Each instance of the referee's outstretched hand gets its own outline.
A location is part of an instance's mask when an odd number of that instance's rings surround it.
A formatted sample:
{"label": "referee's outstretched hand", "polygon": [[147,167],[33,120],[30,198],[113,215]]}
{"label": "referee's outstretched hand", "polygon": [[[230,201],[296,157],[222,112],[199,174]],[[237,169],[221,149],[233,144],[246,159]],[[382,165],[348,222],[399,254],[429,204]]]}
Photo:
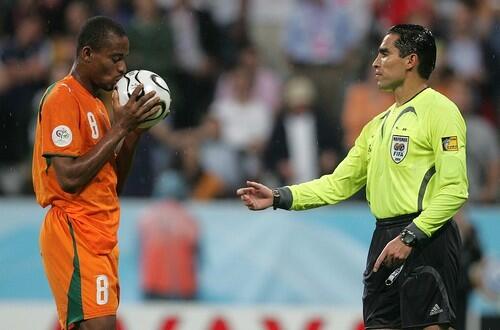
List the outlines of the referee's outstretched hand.
{"label": "referee's outstretched hand", "polygon": [[373,271],[377,272],[381,265],[383,264],[388,267],[393,267],[398,266],[404,262],[412,251],[412,247],[405,245],[401,240],[399,235],[389,242],[384,248],[374,264]]}
{"label": "referee's outstretched hand", "polygon": [[273,205],[273,199],[272,190],[268,187],[260,183],[251,181],[246,181],[247,186],[237,189],[236,193],[241,199],[245,205],[251,210],[263,210]]}

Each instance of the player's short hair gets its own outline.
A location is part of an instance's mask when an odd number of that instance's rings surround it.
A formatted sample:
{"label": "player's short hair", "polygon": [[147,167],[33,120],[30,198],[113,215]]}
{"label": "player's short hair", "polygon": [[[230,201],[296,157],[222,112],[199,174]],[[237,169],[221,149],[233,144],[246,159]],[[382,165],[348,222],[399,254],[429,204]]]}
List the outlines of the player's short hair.
{"label": "player's short hair", "polygon": [[82,27],[79,33],[77,41],[77,54],[79,54],[83,47],[88,46],[95,50],[101,49],[105,44],[111,34],[121,37],[126,35],[124,28],[120,24],[109,18],[104,16],[96,16],[87,20],[87,21]]}
{"label": "player's short hair", "polygon": [[419,25],[411,24],[399,24],[392,27],[388,30],[387,34],[395,34],[399,35],[399,39],[395,41],[395,46],[399,51],[400,57],[404,57],[414,53],[419,57],[419,63],[417,69],[420,76],[425,79],[429,79],[430,76],[435,67],[436,61],[436,45],[434,37],[431,31],[426,28]]}

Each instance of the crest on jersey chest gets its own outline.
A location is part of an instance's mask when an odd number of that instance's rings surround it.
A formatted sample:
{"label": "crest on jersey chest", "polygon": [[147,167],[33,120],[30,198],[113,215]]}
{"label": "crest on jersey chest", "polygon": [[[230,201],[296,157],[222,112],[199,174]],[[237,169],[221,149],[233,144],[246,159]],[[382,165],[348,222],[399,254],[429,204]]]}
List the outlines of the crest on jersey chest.
{"label": "crest on jersey chest", "polygon": [[393,135],[391,141],[391,149],[390,147],[391,156],[392,160],[397,164],[403,161],[406,156],[408,152],[409,144],[409,136],[395,135]]}

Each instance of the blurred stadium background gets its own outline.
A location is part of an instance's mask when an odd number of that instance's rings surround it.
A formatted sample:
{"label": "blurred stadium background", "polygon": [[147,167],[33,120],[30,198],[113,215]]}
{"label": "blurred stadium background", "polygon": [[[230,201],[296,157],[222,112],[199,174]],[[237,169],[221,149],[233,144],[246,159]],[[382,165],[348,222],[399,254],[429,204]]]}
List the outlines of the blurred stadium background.
{"label": "blurred stadium background", "polygon": [[[97,14],[111,16],[123,24],[131,38],[129,69],[147,69],[162,75],[173,91],[172,114],[143,137],[122,201],[120,240],[121,305],[119,311],[120,329],[217,330],[294,330],[361,329],[362,272],[374,223],[361,192],[343,204],[307,212],[264,211],[256,214],[246,210],[234,197],[234,190],[249,177],[274,186],[307,180],[332,171],[350,147],[365,122],[392,103],[391,97],[377,91],[369,68],[385,30],[395,23],[410,22],[430,27],[438,40],[438,63],[430,84],[459,104],[468,125],[468,167],[471,199],[459,217],[466,249],[464,261],[470,280],[462,289],[470,294],[466,329],[500,329],[500,202],[499,185],[500,37],[500,1],[496,0],[146,0],[104,0],[82,1],[58,0],[0,0],[0,271],[0,329],[56,329],[56,313],[40,261],[37,235],[45,212],[35,202],[31,186],[31,152],[33,124],[41,94],[49,84],[67,74],[73,61],[76,31],[87,18]],[[101,98],[109,104],[109,94],[102,93]]]}

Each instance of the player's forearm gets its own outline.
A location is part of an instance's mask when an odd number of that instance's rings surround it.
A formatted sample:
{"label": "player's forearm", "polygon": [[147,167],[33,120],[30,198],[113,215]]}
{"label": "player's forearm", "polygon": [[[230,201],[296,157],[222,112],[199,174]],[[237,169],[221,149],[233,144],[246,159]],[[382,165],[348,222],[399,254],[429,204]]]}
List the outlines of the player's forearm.
{"label": "player's forearm", "polygon": [[117,192],[121,193],[133,163],[136,147],[138,143],[140,138],[140,134],[136,132],[131,132],[126,137],[117,156],[116,163],[116,167],[118,179],[117,188]]}
{"label": "player's forearm", "polygon": [[58,157],[53,161],[58,181],[64,191],[70,193],[76,193],[82,190],[97,174],[102,168],[114,155],[115,150],[123,137],[126,135],[127,131],[120,127],[113,127],[96,145],[95,147],[85,154],[76,158]]}

